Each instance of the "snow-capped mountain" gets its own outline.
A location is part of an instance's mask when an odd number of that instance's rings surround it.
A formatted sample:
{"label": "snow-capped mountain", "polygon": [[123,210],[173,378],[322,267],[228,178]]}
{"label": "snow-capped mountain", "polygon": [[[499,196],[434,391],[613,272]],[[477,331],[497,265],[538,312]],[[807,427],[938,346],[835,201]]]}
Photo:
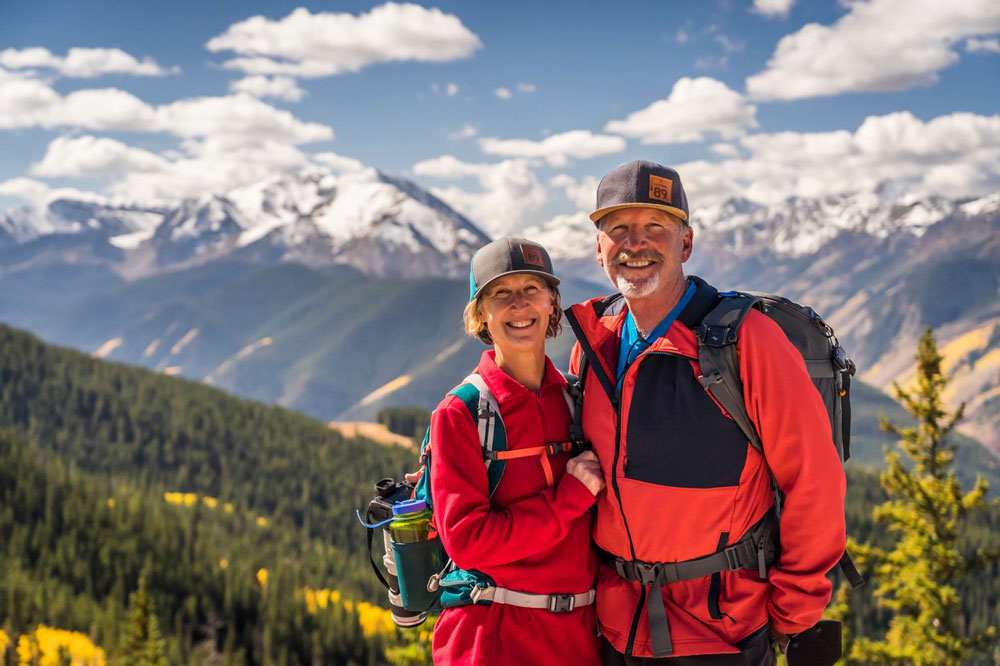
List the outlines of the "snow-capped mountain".
{"label": "snow-capped mountain", "polygon": [[115,270],[131,278],[226,257],[265,264],[290,260],[316,267],[348,263],[370,275],[412,277],[464,275],[472,253],[490,239],[471,222],[413,183],[368,168],[337,176],[322,168],[311,167],[298,173],[279,176],[225,193],[185,200],[172,207],[132,205],[65,199],[53,200],[41,214],[20,208],[0,214],[0,245],[22,245],[43,237],[71,235],[89,231],[107,236],[107,242],[125,256]]}
{"label": "snow-capped mountain", "polygon": [[[731,199],[718,205],[692,210],[692,226],[695,232],[695,263],[704,255],[744,258],[765,255],[787,259],[808,256],[818,252],[844,233],[879,240],[898,236],[918,239],[934,224],[951,219],[961,220],[1000,213],[1000,192],[969,202],[936,197],[913,200],[886,200],[884,193],[874,192],[868,194],[815,199],[791,198],[779,204],[767,206],[744,199]],[[524,232],[525,236],[544,245],[560,268],[577,277],[601,280],[603,275],[594,260],[595,228],[585,213],[560,216]]]}

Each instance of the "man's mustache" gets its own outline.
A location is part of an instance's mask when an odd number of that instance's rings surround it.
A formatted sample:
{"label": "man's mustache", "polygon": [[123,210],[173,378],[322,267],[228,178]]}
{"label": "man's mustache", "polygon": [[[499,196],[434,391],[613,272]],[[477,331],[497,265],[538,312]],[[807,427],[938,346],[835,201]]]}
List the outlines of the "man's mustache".
{"label": "man's mustache", "polygon": [[619,263],[625,263],[630,261],[645,260],[662,262],[665,256],[653,250],[645,250],[636,252],[621,251],[616,258]]}

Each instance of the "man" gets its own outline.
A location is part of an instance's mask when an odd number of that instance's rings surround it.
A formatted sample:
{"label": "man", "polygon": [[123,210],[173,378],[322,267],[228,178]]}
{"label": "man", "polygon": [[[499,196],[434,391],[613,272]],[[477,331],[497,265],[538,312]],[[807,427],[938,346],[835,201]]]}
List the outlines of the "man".
{"label": "man", "polygon": [[[783,650],[790,636],[815,625],[829,600],[832,586],[824,575],[839,562],[845,543],[843,501],[845,482],[826,411],[801,358],[776,324],[758,311],[751,311],[739,331],[736,346],[747,409],[763,442],[764,456],[749,444],[746,436],[701,386],[695,328],[718,298],[718,292],[699,278],[684,276],[683,267],[694,247],[687,200],[677,171],[649,162],[632,162],[607,173],[597,189],[597,209],[590,216],[597,226],[597,260],[620,293],[573,306],[566,315],[579,340],[571,357],[571,372],[579,374],[584,359],[583,430],[598,456],[608,487],[599,497],[593,536],[603,558],[598,577],[597,607],[606,664],[774,664],[773,639]],[[780,555],[770,473],[786,496],[780,516]]]}

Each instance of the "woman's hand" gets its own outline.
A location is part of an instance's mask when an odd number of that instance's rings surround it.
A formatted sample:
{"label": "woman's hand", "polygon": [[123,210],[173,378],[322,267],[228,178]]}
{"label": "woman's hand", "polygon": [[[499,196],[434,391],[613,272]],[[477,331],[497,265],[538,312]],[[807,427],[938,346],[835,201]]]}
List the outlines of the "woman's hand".
{"label": "woman's hand", "polygon": [[602,471],[596,455],[591,451],[586,451],[567,461],[566,472],[581,481],[595,496],[606,487]]}

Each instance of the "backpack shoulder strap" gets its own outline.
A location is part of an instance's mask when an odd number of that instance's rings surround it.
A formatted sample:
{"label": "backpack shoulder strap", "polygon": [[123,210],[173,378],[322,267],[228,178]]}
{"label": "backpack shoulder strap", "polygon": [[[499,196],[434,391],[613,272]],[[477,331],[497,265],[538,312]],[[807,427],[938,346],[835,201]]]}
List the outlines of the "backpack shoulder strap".
{"label": "backpack shoulder strap", "polygon": [[701,374],[697,379],[734,420],[747,437],[751,445],[759,451],[763,452],[762,442],[746,409],[743,386],[740,374],[740,367],[735,345],[739,330],[748,313],[757,304],[758,296],[737,292],[722,292],[717,302],[704,316],[695,331],[698,342],[699,363]]}
{"label": "backpack shoulder strap", "polygon": [[508,447],[505,428],[501,418],[498,403],[479,373],[472,373],[465,378],[462,383],[449,393],[459,398],[467,407],[476,423],[489,481],[489,494],[491,498],[502,477],[505,466],[504,460],[495,459],[490,453],[506,451]]}

